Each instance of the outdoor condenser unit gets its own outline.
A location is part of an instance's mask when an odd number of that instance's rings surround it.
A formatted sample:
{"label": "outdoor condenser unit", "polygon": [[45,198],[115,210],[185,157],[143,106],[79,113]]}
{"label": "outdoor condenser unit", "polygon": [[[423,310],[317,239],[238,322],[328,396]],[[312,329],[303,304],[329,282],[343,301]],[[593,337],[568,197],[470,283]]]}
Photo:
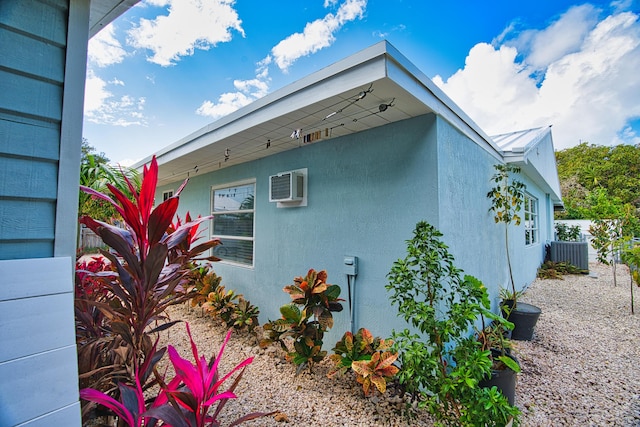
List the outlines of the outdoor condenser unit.
{"label": "outdoor condenser unit", "polygon": [[276,175],[270,176],[269,187],[269,202],[286,202],[299,201],[303,200],[304,192],[304,175],[299,172],[291,171],[293,172],[283,172]]}
{"label": "outdoor condenser unit", "polygon": [[587,242],[577,242],[551,241],[550,254],[551,261],[558,262],[567,262],[582,270],[589,271],[588,244]]}

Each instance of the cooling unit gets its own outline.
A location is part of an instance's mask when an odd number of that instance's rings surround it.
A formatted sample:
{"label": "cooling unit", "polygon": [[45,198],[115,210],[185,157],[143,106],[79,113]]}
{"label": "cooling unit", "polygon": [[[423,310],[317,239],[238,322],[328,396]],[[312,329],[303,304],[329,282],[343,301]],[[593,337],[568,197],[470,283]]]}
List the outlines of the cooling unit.
{"label": "cooling unit", "polygon": [[269,202],[290,202],[303,200],[304,192],[304,175],[300,172],[293,171],[289,172],[283,172],[276,175],[270,176],[269,187]]}

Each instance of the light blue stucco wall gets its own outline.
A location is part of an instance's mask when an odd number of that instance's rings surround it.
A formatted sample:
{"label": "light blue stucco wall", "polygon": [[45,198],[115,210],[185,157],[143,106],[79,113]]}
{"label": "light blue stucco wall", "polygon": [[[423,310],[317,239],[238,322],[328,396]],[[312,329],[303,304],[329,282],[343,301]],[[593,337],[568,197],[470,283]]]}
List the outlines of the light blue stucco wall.
{"label": "light blue stucco wall", "polygon": [[[392,330],[406,327],[388,301],[386,276],[395,260],[406,255],[406,240],[410,239],[416,222],[425,220],[440,229],[459,267],[482,280],[488,288],[496,305],[499,287],[507,284],[503,227],[494,223],[487,194],[497,158],[470,140],[447,122],[433,115],[427,115],[380,127],[364,132],[305,146],[252,162],[191,178],[180,199],[181,216],[188,209],[192,215],[209,215],[211,187],[252,179],[256,179],[255,216],[255,261],[253,269],[217,262],[214,267],[226,286],[241,293],[261,309],[260,322],[279,318],[278,308],[290,300],[281,289],[311,268],[328,270],[329,283],[341,285],[343,298],[348,297],[343,262],[344,254],[359,257],[359,268],[354,299],[355,311],[355,328],[366,327],[376,335],[388,336]],[[268,177],[277,173],[302,168],[308,168],[308,207],[277,208],[276,203],[268,203]],[[524,227],[512,231],[512,252],[519,252],[515,262],[527,264],[517,273],[517,282],[534,277],[540,256],[530,257],[530,252],[542,253],[542,249],[533,247],[524,250]],[[334,314],[335,326],[324,342],[331,346],[349,327],[349,315],[346,302],[344,312]],[[177,189],[179,182],[157,189],[157,198],[168,189]],[[532,194],[544,203],[544,197],[531,190]]]}
{"label": "light blue stucco wall", "polygon": [[491,185],[490,180],[495,171],[493,165],[499,162],[496,157],[477,145],[472,143],[448,122],[441,119],[438,123],[438,137],[439,179],[442,190],[440,194],[440,231],[444,234],[443,240],[449,247],[456,260],[456,265],[470,275],[482,280],[489,292],[497,310],[497,297],[500,285],[506,281],[504,230],[496,224],[489,210],[491,205],[487,195]]}
{"label": "light blue stucco wall", "polygon": [[[366,327],[377,335],[389,335],[393,328],[404,327],[387,301],[386,278],[393,261],[405,255],[405,240],[410,238],[415,224],[422,218],[437,224],[436,116],[426,115],[421,117],[377,128],[373,130],[301,147],[281,154],[205,175],[192,178],[181,195],[180,203],[182,215],[187,209],[193,214],[209,215],[211,186],[256,178],[255,219],[255,262],[254,269],[216,263],[214,268],[223,278],[223,284],[242,293],[261,310],[260,322],[279,317],[278,307],[290,301],[282,288],[310,268],[327,269],[329,282],[341,285],[343,298],[347,298],[346,277],[343,273],[344,254],[359,257],[359,273],[356,280],[355,303],[356,309],[355,328]],[[277,208],[276,203],[268,203],[268,177],[279,172],[308,167],[308,207]],[[335,326],[324,342],[332,345],[349,327],[349,314],[345,302],[345,311],[335,314]],[[162,192],[178,184],[158,188],[157,198]]]}

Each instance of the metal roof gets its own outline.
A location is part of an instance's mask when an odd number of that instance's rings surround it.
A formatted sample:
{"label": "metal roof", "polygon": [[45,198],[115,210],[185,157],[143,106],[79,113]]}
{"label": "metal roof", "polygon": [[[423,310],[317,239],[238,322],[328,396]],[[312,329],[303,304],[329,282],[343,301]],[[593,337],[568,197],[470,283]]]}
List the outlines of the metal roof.
{"label": "metal roof", "polygon": [[510,153],[523,155],[533,148],[549,134],[551,130],[551,126],[543,126],[545,127],[540,127],[492,136],[493,140],[506,155]]}
{"label": "metal roof", "polygon": [[[383,41],[272,93],[202,128],[156,153],[160,168],[158,185],[162,185],[204,173],[247,162],[312,143],[316,143],[429,113],[434,113],[444,118],[498,159],[502,159],[500,150],[488,136],[449,98],[429,79],[387,42]],[[139,167],[151,160],[150,156],[133,166]]]}

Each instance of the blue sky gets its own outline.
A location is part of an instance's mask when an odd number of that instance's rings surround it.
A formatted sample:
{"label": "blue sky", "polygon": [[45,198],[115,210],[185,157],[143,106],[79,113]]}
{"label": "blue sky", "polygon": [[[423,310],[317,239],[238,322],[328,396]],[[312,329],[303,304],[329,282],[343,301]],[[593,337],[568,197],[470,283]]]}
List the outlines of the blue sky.
{"label": "blue sky", "polygon": [[640,142],[640,0],[580,3],[561,0],[479,2],[473,1],[428,2],[424,0],[287,0],[275,2],[239,0],[144,0],[90,40],[85,97],[84,136],[98,152],[103,152],[115,163],[130,164],[153,153],[250,102],[386,38],[393,45],[447,93],[475,121],[490,135],[552,124],[556,150],[586,142],[604,145]]}

